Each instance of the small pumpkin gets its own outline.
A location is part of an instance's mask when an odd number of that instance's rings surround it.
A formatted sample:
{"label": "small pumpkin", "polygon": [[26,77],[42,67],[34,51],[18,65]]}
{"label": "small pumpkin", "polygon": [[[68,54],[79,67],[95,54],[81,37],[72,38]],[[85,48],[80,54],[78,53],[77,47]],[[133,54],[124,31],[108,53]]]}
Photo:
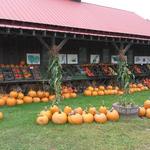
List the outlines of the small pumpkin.
{"label": "small pumpkin", "polygon": [[38,92],[37,90],[37,97],[42,98],[44,96],[44,92],[39,90]]}
{"label": "small pumpkin", "polygon": [[49,92],[43,92],[44,97],[43,95],[43,97],[49,98],[49,94],[50,96]]}
{"label": "small pumpkin", "polygon": [[17,91],[11,91],[9,94],[10,97],[17,98],[18,94]]}
{"label": "small pumpkin", "polygon": [[54,95],[50,95],[49,98],[50,102],[51,101],[55,100],[56,96]]}
{"label": "small pumpkin", "polygon": [[103,113],[98,113],[94,115],[94,120],[98,123],[103,123],[107,122],[107,118],[105,114]]}
{"label": "small pumpkin", "polygon": [[1,111],[0,113],[0,119],[1,121],[4,117],[3,113]]}
{"label": "small pumpkin", "polygon": [[48,124],[49,120],[47,116],[45,115],[41,115],[37,117],[36,122],[38,125],[44,125]]}
{"label": "small pumpkin", "polygon": [[82,115],[83,119],[83,122],[86,123],[92,123],[94,119],[93,115],[90,113],[86,113]]}
{"label": "small pumpkin", "polygon": [[5,104],[5,100],[2,98],[0,98],[0,106],[4,106]]}
{"label": "small pumpkin", "polygon": [[30,96],[25,96],[23,99],[25,103],[32,103],[33,101],[32,97]]}
{"label": "small pumpkin", "polygon": [[91,96],[92,94],[91,90],[85,90],[84,93],[85,96]]}
{"label": "small pumpkin", "polygon": [[37,95],[36,91],[32,90],[31,89],[28,93],[28,96],[32,97],[32,98],[37,96]]}
{"label": "small pumpkin", "polygon": [[70,97],[70,93],[64,93],[63,96],[65,99],[69,99]]}
{"label": "small pumpkin", "polygon": [[18,98],[19,99],[23,99],[24,95],[21,91],[20,93],[19,91],[17,99]]}
{"label": "small pumpkin", "polygon": [[25,102],[21,99],[17,99],[16,102],[17,100],[17,105],[20,105],[24,103]]}
{"label": "small pumpkin", "polygon": [[104,106],[100,106],[99,111],[101,113],[107,114],[107,108]]}
{"label": "small pumpkin", "polygon": [[150,100],[146,100],[144,103],[144,108],[146,109],[150,108]]}
{"label": "small pumpkin", "polygon": [[94,107],[90,107],[88,111],[90,113],[93,115],[97,114],[96,113],[96,108]]}
{"label": "small pumpkin", "polygon": [[150,119],[150,109],[149,107],[146,111],[146,117]]}
{"label": "small pumpkin", "polygon": [[75,108],[74,111],[74,112],[82,115],[83,111],[81,107],[77,107],[79,108]]}
{"label": "small pumpkin", "polygon": [[11,106],[15,106],[17,102],[15,98],[11,97],[8,97],[6,101],[6,105]]}
{"label": "small pumpkin", "polygon": [[72,108],[68,106],[65,106],[64,111],[67,115],[72,112]]}
{"label": "small pumpkin", "polygon": [[70,97],[72,98],[76,98],[77,96],[77,94],[75,93],[70,93]]}
{"label": "small pumpkin", "polygon": [[50,121],[52,117],[52,115],[51,111],[47,110],[44,110],[40,112],[40,115],[43,115],[41,116],[46,115]]}
{"label": "small pumpkin", "polygon": [[138,114],[139,117],[141,117],[145,116],[146,112],[146,109],[143,107],[139,107]]}
{"label": "small pumpkin", "polygon": [[42,100],[40,101],[44,102],[48,102],[50,100],[46,97],[44,97],[40,99]]}
{"label": "small pumpkin", "polygon": [[59,112],[60,111],[58,106],[54,105],[50,107],[50,110],[52,114],[56,112]]}
{"label": "small pumpkin", "polygon": [[41,101],[39,97],[34,97],[33,100],[33,102],[37,103]]}
{"label": "small pumpkin", "polygon": [[55,112],[52,116],[52,122],[56,124],[65,124],[67,121],[67,117],[66,113],[62,112]]}

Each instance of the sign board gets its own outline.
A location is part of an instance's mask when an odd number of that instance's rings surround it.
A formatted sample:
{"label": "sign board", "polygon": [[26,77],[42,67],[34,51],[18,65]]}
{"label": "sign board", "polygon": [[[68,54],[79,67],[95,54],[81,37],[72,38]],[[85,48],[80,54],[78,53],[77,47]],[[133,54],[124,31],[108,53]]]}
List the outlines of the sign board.
{"label": "sign board", "polygon": [[27,64],[38,64],[39,66],[40,62],[40,54],[38,53],[27,53],[26,56],[27,60]]}
{"label": "sign board", "polygon": [[134,64],[150,64],[150,57],[148,56],[134,56]]}
{"label": "sign board", "polygon": [[59,54],[59,60],[60,64],[66,64],[66,54]]}
{"label": "sign board", "polygon": [[76,54],[67,54],[67,63],[70,64],[78,64],[78,55]]}
{"label": "sign board", "polygon": [[90,63],[92,63],[96,64],[100,62],[100,58],[99,54],[91,54],[90,57]]}
{"label": "sign board", "polygon": [[[111,63],[114,64],[118,64],[119,60],[119,56],[117,55],[112,55],[111,58]],[[126,58],[127,60],[127,56],[125,56]]]}

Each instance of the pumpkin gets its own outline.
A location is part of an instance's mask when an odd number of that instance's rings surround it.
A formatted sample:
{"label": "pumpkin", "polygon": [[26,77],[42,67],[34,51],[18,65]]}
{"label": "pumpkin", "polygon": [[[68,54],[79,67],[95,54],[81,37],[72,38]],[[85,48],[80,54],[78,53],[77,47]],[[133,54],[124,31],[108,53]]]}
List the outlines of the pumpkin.
{"label": "pumpkin", "polygon": [[138,114],[139,117],[141,117],[145,116],[146,112],[145,108],[143,107],[139,107]]}
{"label": "pumpkin", "polygon": [[146,100],[144,103],[144,107],[145,109],[150,108],[150,100]]}
{"label": "pumpkin", "polygon": [[90,86],[86,89],[92,91],[95,89],[91,86]]}
{"label": "pumpkin", "polygon": [[150,109],[149,107],[146,111],[146,117],[150,119]]}
{"label": "pumpkin", "polygon": [[72,98],[76,98],[77,96],[77,94],[75,93],[70,93],[70,97]]}
{"label": "pumpkin", "polygon": [[32,97],[30,96],[25,96],[23,99],[25,103],[32,103],[33,101]]}
{"label": "pumpkin", "polygon": [[105,88],[104,86],[99,86],[99,90],[101,91],[102,89],[102,91],[106,89]]}
{"label": "pumpkin", "polygon": [[17,99],[18,98],[19,99],[23,99],[24,95],[21,91],[20,93],[19,91]]}
{"label": "pumpkin", "polygon": [[0,98],[0,106],[4,106],[5,104],[5,100],[2,98]]}
{"label": "pumpkin", "polygon": [[94,107],[90,107],[88,111],[90,113],[93,115],[97,114],[96,113],[96,108]]}
{"label": "pumpkin", "polygon": [[38,92],[37,90],[37,97],[42,98],[44,96],[44,92],[39,90]]}
{"label": "pumpkin", "polygon": [[48,102],[50,100],[46,97],[44,97],[40,100],[43,102]]}
{"label": "pumpkin", "polygon": [[11,97],[8,97],[6,101],[6,104],[9,106],[15,106],[17,102],[15,98]]}
{"label": "pumpkin", "polygon": [[65,99],[69,99],[70,97],[70,93],[64,93],[63,96]]}
{"label": "pumpkin", "polygon": [[41,115],[37,117],[36,122],[38,125],[44,125],[48,124],[49,120],[47,116],[45,115]]}
{"label": "pumpkin", "polygon": [[110,110],[112,111],[107,111],[107,115],[106,115],[108,120],[113,121],[118,121],[119,119],[119,113],[115,110]]}
{"label": "pumpkin", "polygon": [[67,121],[67,117],[66,113],[62,112],[55,112],[52,116],[52,122],[56,124],[65,124]]}
{"label": "pumpkin", "polygon": [[9,94],[10,97],[17,98],[18,94],[16,91],[11,91]]}
{"label": "pumpkin", "polygon": [[59,112],[59,107],[55,105],[54,105],[50,107],[50,110],[52,114],[56,112]]}
{"label": "pumpkin", "polygon": [[86,123],[92,123],[94,119],[93,115],[90,113],[86,113],[82,115],[83,119],[83,122]]}
{"label": "pumpkin", "polygon": [[104,91],[99,90],[98,93],[99,97],[100,96],[104,95]]}
{"label": "pumpkin", "polygon": [[108,84],[107,89],[112,90],[113,88],[110,84],[109,86]]}
{"label": "pumpkin", "polygon": [[37,103],[41,101],[39,97],[34,97],[33,100],[33,102]]}
{"label": "pumpkin", "polygon": [[98,88],[94,88],[94,91],[99,91],[99,89]]}
{"label": "pumpkin", "polygon": [[62,91],[62,93],[68,93],[69,92],[67,88],[64,88]]}
{"label": "pumpkin", "polygon": [[28,96],[32,97],[32,98],[37,96],[37,95],[36,91],[32,90],[31,89],[28,93]]}
{"label": "pumpkin", "polygon": [[98,94],[98,92],[96,91],[92,91],[92,96],[97,96]]}
{"label": "pumpkin", "polygon": [[102,113],[107,114],[107,108],[105,106],[102,106],[99,108],[99,112]]}
{"label": "pumpkin", "polygon": [[92,94],[93,93],[89,90],[85,90],[84,93],[85,96],[91,96]]}
{"label": "pumpkin", "polygon": [[55,100],[56,96],[54,95],[50,95],[49,98],[50,102],[51,101]]}
{"label": "pumpkin", "polygon": [[46,115],[50,121],[52,117],[52,115],[51,111],[47,110],[44,110],[40,112],[40,115],[43,115],[41,116]]}
{"label": "pumpkin", "polygon": [[72,112],[72,108],[68,106],[65,106],[64,111],[67,115]]}
{"label": "pumpkin", "polygon": [[25,102],[21,99],[17,99],[16,102],[17,100],[17,105],[20,105],[24,103]]}
{"label": "pumpkin", "polygon": [[2,99],[5,100],[5,103],[8,97],[8,95],[4,95],[3,97],[2,95]]}
{"label": "pumpkin", "polygon": [[79,108],[74,109],[74,112],[82,115],[83,111],[81,107],[77,107]]}
{"label": "pumpkin", "polygon": [[68,117],[68,121],[69,123],[78,125],[83,123],[83,119],[82,115],[81,115],[77,113],[73,114],[69,114]]}
{"label": "pumpkin", "polygon": [[100,113],[94,115],[94,120],[98,123],[103,123],[107,122],[107,118],[105,114],[102,113],[98,114]]}
{"label": "pumpkin", "polygon": [[45,92],[43,93],[44,97],[50,98],[49,97],[49,92]]}
{"label": "pumpkin", "polygon": [[4,117],[3,113],[1,111],[0,113],[0,119],[1,121]]}

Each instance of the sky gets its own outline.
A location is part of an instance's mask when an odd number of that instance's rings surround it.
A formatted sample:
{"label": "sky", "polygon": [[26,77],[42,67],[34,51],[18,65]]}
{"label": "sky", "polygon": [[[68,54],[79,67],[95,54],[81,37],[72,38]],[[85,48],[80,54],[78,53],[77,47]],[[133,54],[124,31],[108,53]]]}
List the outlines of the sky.
{"label": "sky", "polygon": [[139,15],[146,19],[149,19],[150,21],[150,0],[82,0],[82,2],[85,2],[92,3],[104,6],[113,7],[113,8],[117,8],[130,11],[134,12]]}

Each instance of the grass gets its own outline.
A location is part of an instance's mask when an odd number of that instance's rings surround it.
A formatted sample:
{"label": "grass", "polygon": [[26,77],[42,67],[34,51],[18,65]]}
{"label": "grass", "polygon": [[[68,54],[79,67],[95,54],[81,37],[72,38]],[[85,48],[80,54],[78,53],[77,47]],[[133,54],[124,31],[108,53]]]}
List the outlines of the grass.
{"label": "grass", "polygon": [[[100,124],[94,123],[90,124],[74,125],[67,124],[63,125],[57,125],[50,123],[46,126],[40,126],[36,125],[35,121],[37,114],[48,104],[42,103],[37,103],[39,104],[34,104],[18,106],[10,108],[6,107],[0,108],[0,111],[4,112],[5,118],[3,121],[0,121],[0,150],[111,150],[146,150],[150,150],[150,141],[149,143],[150,135],[150,119],[130,118],[123,117],[117,122],[109,122],[105,124]],[[65,100],[61,102],[60,106],[62,109],[65,105],[69,105],[74,108],[80,106],[84,108],[88,107],[90,104],[98,108],[102,104],[102,100],[104,100],[106,106],[111,107],[112,103],[118,101],[118,96],[89,97],[80,96],[76,99],[71,99]],[[134,100],[138,105],[142,105],[144,101],[149,98],[149,91],[137,93],[132,96]]]}

